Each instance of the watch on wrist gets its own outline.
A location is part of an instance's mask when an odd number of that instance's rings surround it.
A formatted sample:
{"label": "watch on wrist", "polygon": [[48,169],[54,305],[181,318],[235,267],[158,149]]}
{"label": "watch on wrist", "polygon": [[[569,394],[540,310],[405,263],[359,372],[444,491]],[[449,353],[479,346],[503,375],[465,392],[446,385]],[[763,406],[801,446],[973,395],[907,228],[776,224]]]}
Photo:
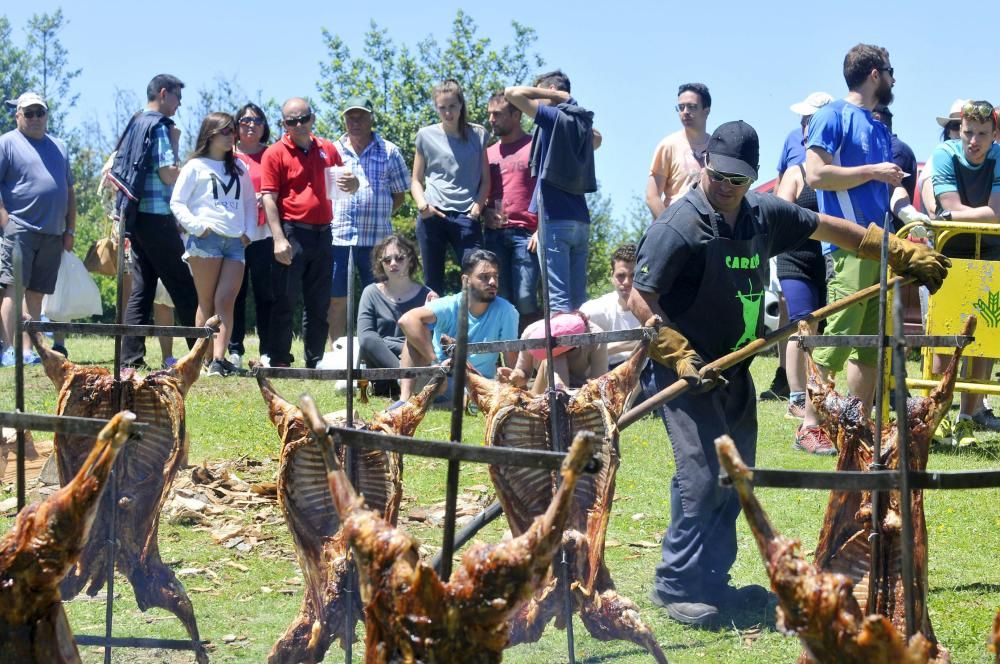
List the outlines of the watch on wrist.
{"label": "watch on wrist", "polygon": [[75,237],[75,229],[69,228],[67,228],[63,233],[72,237]]}
{"label": "watch on wrist", "polygon": [[953,214],[951,210],[944,210],[939,216],[941,220],[948,221],[952,221],[952,214]]}

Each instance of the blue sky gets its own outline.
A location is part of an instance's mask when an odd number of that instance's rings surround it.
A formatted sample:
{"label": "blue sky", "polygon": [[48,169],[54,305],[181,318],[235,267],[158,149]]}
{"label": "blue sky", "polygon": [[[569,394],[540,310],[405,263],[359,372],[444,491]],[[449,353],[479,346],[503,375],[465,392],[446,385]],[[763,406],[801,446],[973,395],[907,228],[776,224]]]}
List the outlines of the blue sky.
{"label": "blue sky", "polygon": [[[924,160],[941,133],[934,120],[958,96],[1000,101],[995,42],[990,36],[998,15],[989,2],[950,11],[941,3],[841,0],[835,3],[771,2],[607,2],[489,3],[337,2],[206,2],[139,3],[116,0],[74,5],[40,1],[8,4],[1,12],[9,18],[19,44],[25,22],[33,12],[53,11],[61,5],[69,23],[61,36],[73,66],[84,68],[76,86],[81,99],[70,121],[111,116],[115,87],[134,90],[140,97],[151,76],[164,70],[185,80],[189,94],[221,75],[234,77],[243,89],[282,99],[295,95],[314,95],[324,51],[320,28],[328,28],[356,52],[372,19],[398,43],[414,44],[429,33],[443,40],[459,7],[475,19],[481,34],[502,45],[512,39],[511,19],[533,27],[538,33],[537,49],[550,67],[562,67],[572,79],[574,96],[594,112],[605,141],[597,157],[598,179],[619,214],[643,191],[652,152],[660,137],[679,128],[674,110],[678,83],[704,81],[714,95],[709,129],[726,120],[742,119],[755,126],[761,138],[761,180],[771,178],[783,139],[799,120],[787,107],[817,89],[841,97],[846,93],[841,72],[844,53],[859,41],[888,47],[896,73],[895,131]],[[943,25],[952,18],[965,26],[942,34]],[[945,35],[954,35],[954,44],[944,45]]]}

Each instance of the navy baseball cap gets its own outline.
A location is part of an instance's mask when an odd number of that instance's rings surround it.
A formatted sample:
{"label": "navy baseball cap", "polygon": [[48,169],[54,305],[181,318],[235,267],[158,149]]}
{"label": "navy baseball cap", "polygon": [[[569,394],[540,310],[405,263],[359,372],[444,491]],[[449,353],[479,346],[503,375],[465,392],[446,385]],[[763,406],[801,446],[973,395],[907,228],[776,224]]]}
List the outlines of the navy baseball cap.
{"label": "navy baseball cap", "polygon": [[716,128],[709,140],[707,148],[711,168],[717,172],[748,176],[756,180],[758,176],[759,160],[759,140],[755,128],[741,120],[727,122]]}

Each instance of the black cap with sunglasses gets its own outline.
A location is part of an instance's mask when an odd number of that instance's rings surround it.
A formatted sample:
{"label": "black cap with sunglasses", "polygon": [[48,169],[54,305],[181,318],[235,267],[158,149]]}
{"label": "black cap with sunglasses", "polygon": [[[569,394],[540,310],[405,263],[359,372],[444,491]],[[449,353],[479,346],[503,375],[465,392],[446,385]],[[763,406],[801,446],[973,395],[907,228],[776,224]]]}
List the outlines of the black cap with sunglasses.
{"label": "black cap with sunglasses", "polygon": [[709,140],[706,151],[711,169],[719,173],[743,176],[756,180],[758,175],[759,161],[759,141],[757,133],[751,125],[741,120],[723,123],[713,133]]}

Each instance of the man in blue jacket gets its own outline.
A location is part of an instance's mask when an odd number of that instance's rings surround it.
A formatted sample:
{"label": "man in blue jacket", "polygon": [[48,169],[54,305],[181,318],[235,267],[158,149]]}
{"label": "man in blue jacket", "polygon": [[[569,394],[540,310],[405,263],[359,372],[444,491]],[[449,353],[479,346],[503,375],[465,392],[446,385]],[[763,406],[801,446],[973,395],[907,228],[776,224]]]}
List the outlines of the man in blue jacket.
{"label": "man in blue jacket", "polygon": [[597,191],[594,163],[594,150],[600,139],[593,129],[593,113],[581,107],[571,95],[569,79],[560,69],[537,77],[534,87],[518,86],[505,89],[505,99],[535,122],[531,154],[532,175],[537,177],[536,188],[529,211],[536,212],[540,196],[545,219],[539,218],[539,230],[545,233],[550,313],[565,312],[578,309],[587,299],[586,279],[590,216],[584,194]]}

